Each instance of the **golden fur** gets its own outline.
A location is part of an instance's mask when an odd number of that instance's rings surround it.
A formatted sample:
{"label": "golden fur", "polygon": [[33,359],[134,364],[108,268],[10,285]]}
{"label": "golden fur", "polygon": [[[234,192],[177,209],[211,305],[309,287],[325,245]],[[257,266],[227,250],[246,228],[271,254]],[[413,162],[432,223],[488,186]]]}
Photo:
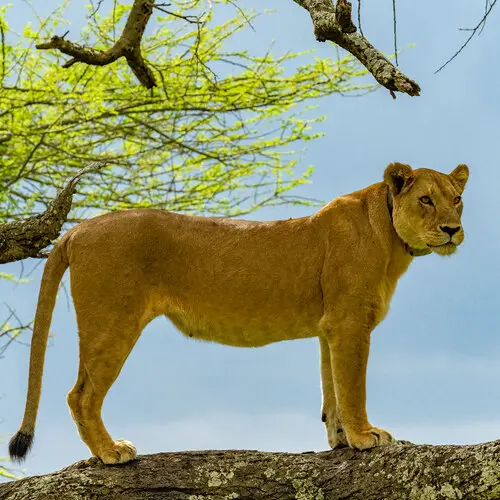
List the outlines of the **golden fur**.
{"label": "golden fur", "polygon": [[398,279],[407,270],[414,252],[451,254],[463,240],[461,195],[468,178],[468,167],[461,165],[448,175],[425,169],[413,170],[407,165],[393,163],[385,170],[384,181],[336,199],[310,217],[270,222],[257,222],[180,215],[159,210],[142,209],[111,213],[83,222],[66,233],[52,251],[45,266],[35,320],[31,352],[27,404],[21,428],[10,442],[11,457],[22,459],[31,445],[40,395],[45,350],[52,313],[60,280],[69,265],[80,339],[80,362],[77,381],[68,396],[68,403],[79,432],[92,454],[108,464],[128,462],[137,455],[134,446],[126,441],[113,441],[101,420],[101,408],[106,395],[145,326],[156,316],[165,315],[187,336],[234,346],[253,347],[285,340],[320,337],[323,414],[331,447],[345,444],[361,450],[390,443],[393,439],[387,431],[371,426],[367,418],[365,381],[371,331],[385,316]]}

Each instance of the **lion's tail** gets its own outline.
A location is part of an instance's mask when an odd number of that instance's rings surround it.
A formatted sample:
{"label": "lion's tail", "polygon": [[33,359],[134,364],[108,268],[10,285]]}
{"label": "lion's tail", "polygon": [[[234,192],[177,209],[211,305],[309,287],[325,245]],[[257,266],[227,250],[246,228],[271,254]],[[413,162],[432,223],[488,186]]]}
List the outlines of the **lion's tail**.
{"label": "lion's tail", "polygon": [[23,421],[18,431],[11,439],[9,445],[9,453],[12,460],[19,462],[23,460],[32,446],[35,425],[41,392],[43,370],[45,354],[51,320],[60,281],[69,265],[65,249],[65,237],[61,242],[55,246],[49,256],[44,269],[38,300],[31,345],[27,399]]}

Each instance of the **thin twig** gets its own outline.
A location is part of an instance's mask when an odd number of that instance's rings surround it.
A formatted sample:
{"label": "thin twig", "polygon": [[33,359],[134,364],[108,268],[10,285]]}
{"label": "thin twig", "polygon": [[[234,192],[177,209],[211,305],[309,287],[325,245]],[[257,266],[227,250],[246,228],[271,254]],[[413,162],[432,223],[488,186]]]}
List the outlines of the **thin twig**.
{"label": "thin twig", "polygon": [[358,23],[358,27],[361,35],[364,36],[361,23],[361,0],[358,0],[358,7],[357,11]]}
{"label": "thin twig", "polygon": [[6,61],[5,40],[5,36],[3,23],[1,19],[0,20],[0,33],[1,37],[2,53],[2,64],[1,83],[3,84],[5,79],[6,71]]}
{"label": "thin twig", "polygon": [[[28,345],[27,344],[18,340],[17,339],[19,332],[31,329],[32,322],[24,326],[16,313],[8,304],[4,302],[5,307],[9,310],[9,316],[0,327],[0,337],[6,336],[8,339],[6,343],[0,347],[0,358],[1,358],[9,346],[14,341],[24,345]],[[11,318],[14,318],[19,325],[7,328],[6,328]]]}
{"label": "thin twig", "polygon": [[399,66],[398,62],[398,58],[397,37],[397,28],[396,7],[396,0],[392,0],[393,10],[393,22],[394,42],[394,46],[395,58],[396,66]]}
{"label": "thin twig", "polygon": [[[485,11],[484,9],[485,15],[486,15],[488,8],[490,4],[490,0],[486,0],[485,3]],[[483,31],[486,23],[486,19],[485,21],[482,25],[478,34],[478,35],[482,34]]]}
{"label": "thin twig", "polygon": [[247,22],[247,23],[254,32],[256,32],[256,30],[251,21],[246,14],[236,3],[231,0],[228,0],[228,2],[236,8],[244,18]]}
{"label": "thin twig", "polygon": [[194,24],[200,24],[201,22],[197,16],[188,15],[186,16],[180,15],[175,13],[171,11],[169,11],[162,7],[167,6],[171,4],[154,4],[153,7],[165,13],[186,21],[189,23]]}
{"label": "thin twig", "polygon": [[103,2],[103,0],[98,0],[97,6],[95,8],[94,3],[92,0],[90,2],[93,8],[93,11],[89,14],[89,18],[92,18],[96,23],[97,21],[95,17],[95,16],[99,10]]}
{"label": "thin twig", "polygon": [[485,23],[488,16],[498,0],[492,0],[484,15],[477,25],[473,28],[468,29],[460,28],[459,31],[470,31],[471,33],[470,35],[462,45],[455,53],[452,57],[451,57],[441,66],[435,71],[435,74],[439,72],[443,69],[460,54],[469,43],[476,33]]}

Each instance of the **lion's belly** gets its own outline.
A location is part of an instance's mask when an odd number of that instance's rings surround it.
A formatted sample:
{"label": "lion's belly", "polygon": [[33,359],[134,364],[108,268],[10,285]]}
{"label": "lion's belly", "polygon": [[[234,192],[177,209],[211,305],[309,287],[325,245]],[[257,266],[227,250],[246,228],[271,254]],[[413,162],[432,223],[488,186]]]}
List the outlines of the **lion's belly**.
{"label": "lion's belly", "polygon": [[189,313],[186,311],[165,314],[181,332],[190,337],[237,347],[257,347],[281,341],[313,337],[317,336],[320,313],[310,310],[281,315],[267,316],[249,316],[232,313],[221,315],[200,311]]}

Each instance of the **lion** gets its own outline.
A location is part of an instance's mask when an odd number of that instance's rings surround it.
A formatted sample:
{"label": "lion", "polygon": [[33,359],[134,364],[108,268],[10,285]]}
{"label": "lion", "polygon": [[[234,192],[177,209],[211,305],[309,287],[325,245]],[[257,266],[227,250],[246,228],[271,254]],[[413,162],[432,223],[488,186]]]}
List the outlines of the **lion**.
{"label": "lion", "polygon": [[138,209],[105,214],[83,222],[69,230],[52,249],[45,266],[37,306],[31,348],[27,402],[21,426],[9,443],[10,457],[20,462],[31,448],[40,396],[45,352],[51,319],[60,282],[68,266],[79,334],[80,355],[77,380],[66,399],[80,435],[90,452],[106,464],[121,464],[136,458],[136,448],[127,440],[112,440],[101,419],[101,409],[106,395],[145,326],[156,316],[165,315],[187,336],[237,347],[257,347],[280,341],[318,337],[321,352],[322,416],[331,448],[347,446],[360,450],[391,444],[394,440],[388,431],[371,425],[366,414],[366,372],[371,332],[385,317],[398,280],[415,257],[432,253],[451,256],[465,238],[461,220],[463,205],[461,196],[469,176],[468,166],[460,165],[447,175],[430,169],[412,169],[408,164],[392,163],[385,168],[384,181],[335,199],[310,217],[264,222],[181,215],[162,210]]}

